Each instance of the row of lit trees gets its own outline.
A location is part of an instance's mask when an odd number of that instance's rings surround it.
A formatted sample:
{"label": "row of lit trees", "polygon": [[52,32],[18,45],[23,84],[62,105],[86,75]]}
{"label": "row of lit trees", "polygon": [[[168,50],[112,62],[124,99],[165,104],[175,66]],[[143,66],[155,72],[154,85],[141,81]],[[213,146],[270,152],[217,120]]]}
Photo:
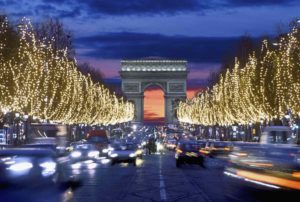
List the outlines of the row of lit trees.
{"label": "row of lit trees", "polygon": [[263,41],[260,53],[250,55],[245,65],[241,66],[238,60],[236,59],[234,67],[221,75],[218,81],[214,86],[190,100],[180,103],[177,112],[178,118],[181,122],[185,122],[193,124],[216,125],[250,124],[255,122],[268,121],[275,119],[280,119],[285,116],[300,116],[300,30],[294,27],[288,34],[281,36],[278,43],[272,45],[268,40]]}
{"label": "row of lit trees", "polygon": [[23,19],[16,30],[18,37],[18,45],[15,53],[10,57],[5,57],[5,51],[10,49],[6,33],[10,29],[6,18],[0,23],[0,108],[3,113],[10,111],[18,112],[24,115],[34,116],[40,118],[68,124],[89,124],[94,125],[101,124],[105,125],[126,122],[132,120],[134,115],[134,108],[133,104],[118,98],[102,85],[92,81],[90,76],[85,76],[78,71],[76,61],[69,58],[67,54],[67,50],[57,50],[52,47],[51,42],[38,39],[31,24],[28,19]]}

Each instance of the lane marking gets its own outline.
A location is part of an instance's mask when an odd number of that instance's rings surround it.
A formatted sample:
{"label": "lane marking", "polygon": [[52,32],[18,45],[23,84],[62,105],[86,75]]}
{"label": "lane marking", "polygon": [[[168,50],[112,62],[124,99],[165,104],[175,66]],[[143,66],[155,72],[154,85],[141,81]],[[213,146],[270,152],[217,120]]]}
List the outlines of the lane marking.
{"label": "lane marking", "polygon": [[165,187],[164,179],[161,173],[161,169],[160,172],[159,176],[160,182],[160,197],[162,201],[167,201],[167,199]]}
{"label": "lane marking", "polygon": [[159,172],[160,189],[160,195],[161,201],[167,201],[167,197],[166,192],[164,180],[162,173],[162,167],[161,163],[162,165],[161,159],[161,155],[160,157]]}

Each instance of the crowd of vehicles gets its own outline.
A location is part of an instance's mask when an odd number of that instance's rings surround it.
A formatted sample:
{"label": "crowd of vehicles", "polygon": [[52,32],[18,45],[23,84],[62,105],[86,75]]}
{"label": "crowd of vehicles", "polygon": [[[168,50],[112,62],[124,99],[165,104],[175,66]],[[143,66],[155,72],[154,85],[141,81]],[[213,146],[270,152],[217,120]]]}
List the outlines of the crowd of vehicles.
{"label": "crowd of vehicles", "polygon": [[173,165],[180,169],[186,164],[193,164],[206,168],[205,163],[208,158],[225,158],[230,161],[224,171],[225,175],[239,182],[255,184],[255,186],[262,186],[271,189],[300,190],[300,149],[295,135],[291,133],[290,127],[266,127],[260,139],[260,143],[231,142],[211,140],[197,140],[192,138],[188,135],[177,133],[171,133],[167,135],[148,128],[143,128],[123,134],[119,134],[120,130],[111,139],[105,130],[94,130],[88,131],[85,139],[71,143],[64,147],[58,146],[55,141],[55,138],[38,138],[29,144],[23,145],[18,148],[3,147],[0,151],[0,186],[5,187],[13,185],[23,186],[35,181],[37,186],[52,185],[63,191],[80,184],[70,176],[61,178],[61,162],[58,160],[62,157],[67,158],[69,166],[73,169],[80,169],[84,164],[89,169],[95,169],[97,162],[104,162],[112,166],[118,163],[127,163],[136,167],[138,159],[142,159],[144,155],[153,153],[161,155],[166,153],[165,149],[169,149],[168,154],[174,154],[175,164]]}

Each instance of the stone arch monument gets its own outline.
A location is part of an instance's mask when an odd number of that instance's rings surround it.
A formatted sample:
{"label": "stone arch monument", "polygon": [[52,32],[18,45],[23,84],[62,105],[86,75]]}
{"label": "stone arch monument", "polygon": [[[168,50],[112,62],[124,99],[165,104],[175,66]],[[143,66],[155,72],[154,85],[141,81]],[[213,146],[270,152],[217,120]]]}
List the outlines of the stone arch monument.
{"label": "stone arch monument", "polygon": [[143,122],[144,118],[144,92],[147,87],[152,86],[158,86],[162,89],[164,93],[165,105],[165,123],[176,123],[177,121],[175,114],[176,107],[176,103],[180,100],[186,100],[186,82],[188,73],[187,66],[187,61],[183,60],[173,60],[151,59],[146,59],[144,60],[125,60],[121,61],[121,69],[120,74],[122,81],[122,90],[125,95],[129,101],[132,101],[135,105],[135,122]]}

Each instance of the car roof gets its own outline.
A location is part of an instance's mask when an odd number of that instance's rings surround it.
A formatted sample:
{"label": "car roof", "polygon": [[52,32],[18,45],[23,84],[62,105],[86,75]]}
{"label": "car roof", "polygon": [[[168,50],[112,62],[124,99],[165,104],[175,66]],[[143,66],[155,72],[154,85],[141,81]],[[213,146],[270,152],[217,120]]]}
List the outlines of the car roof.
{"label": "car roof", "polygon": [[46,149],[27,148],[12,148],[10,149],[6,149],[0,150],[0,156],[12,155],[27,156],[55,156],[55,154],[52,150]]}
{"label": "car roof", "polygon": [[268,126],[263,129],[264,132],[275,131],[289,131],[287,132],[291,131],[291,128],[288,126]]}
{"label": "car roof", "polygon": [[184,140],[186,141],[180,141],[179,144],[198,144],[202,142],[188,140]]}

